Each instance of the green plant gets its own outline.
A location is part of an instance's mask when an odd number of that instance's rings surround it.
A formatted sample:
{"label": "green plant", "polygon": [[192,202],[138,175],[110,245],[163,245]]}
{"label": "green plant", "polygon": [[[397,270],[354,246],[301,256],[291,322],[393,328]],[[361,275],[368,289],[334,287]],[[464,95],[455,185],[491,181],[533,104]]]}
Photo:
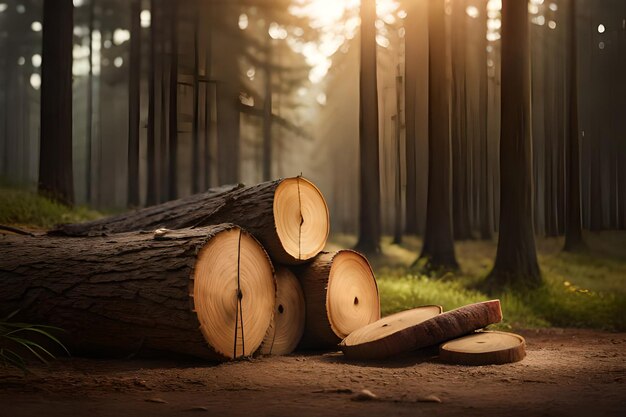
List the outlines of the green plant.
{"label": "green plant", "polygon": [[5,366],[13,366],[20,369],[25,372],[28,371],[26,360],[22,354],[16,351],[23,350],[31,353],[38,359],[44,363],[48,363],[48,359],[55,359],[54,355],[40,344],[31,339],[32,337],[38,335],[53,342],[59,346],[69,355],[69,351],[56,337],[52,335],[51,331],[62,331],[62,329],[51,326],[14,322],[9,321],[18,313],[16,311],[0,321],[0,359]]}

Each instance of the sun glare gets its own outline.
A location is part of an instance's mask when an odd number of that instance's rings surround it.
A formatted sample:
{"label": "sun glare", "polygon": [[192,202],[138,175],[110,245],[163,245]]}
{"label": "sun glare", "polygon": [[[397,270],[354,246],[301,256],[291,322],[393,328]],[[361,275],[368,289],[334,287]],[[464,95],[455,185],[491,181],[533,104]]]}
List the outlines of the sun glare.
{"label": "sun glare", "polygon": [[[312,68],[309,73],[309,80],[315,84],[323,80],[332,64],[331,57],[338,51],[346,51],[343,47],[346,41],[354,38],[358,30],[360,23],[359,12],[360,0],[295,0],[288,10],[293,16],[307,18],[311,27],[319,32],[319,39],[315,42],[304,42],[300,39],[289,36],[286,41],[294,51],[303,54],[307,62]],[[376,39],[378,45],[384,48],[389,47],[390,42],[386,35],[386,29],[385,24],[394,24],[398,18],[402,19],[407,15],[404,11],[399,9],[399,4],[397,0],[377,0],[377,11],[379,19],[377,23],[378,35]]]}

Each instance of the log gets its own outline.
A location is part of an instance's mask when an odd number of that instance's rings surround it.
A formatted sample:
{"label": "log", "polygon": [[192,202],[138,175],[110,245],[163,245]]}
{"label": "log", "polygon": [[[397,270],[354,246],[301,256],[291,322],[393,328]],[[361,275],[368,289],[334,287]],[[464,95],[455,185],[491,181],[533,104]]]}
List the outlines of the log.
{"label": "log", "polygon": [[481,331],[461,338],[450,341],[440,346],[440,359],[444,362],[453,364],[468,365],[479,365],[502,364],[517,362],[522,360],[526,355],[524,338],[519,335],[511,333],[494,331]]}
{"label": "log", "polygon": [[364,256],[352,250],[342,250],[333,253],[324,252],[320,254],[309,264],[294,268],[295,273],[301,283],[305,299],[306,309],[305,332],[299,347],[305,349],[321,349],[336,348],[338,343],[353,331],[380,319],[380,305],[377,285],[371,266]]}
{"label": "log", "polygon": [[49,233],[56,235],[77,236],[98,235],[143,230],[152,231],[161,227],[177,229],[223,223],[234,223],[244,228],[254,235],[263,245],[275,262],[286,264],[300,264],[314,257],[324,248],[329,231],[329,217],[327,205],[322,194],[314,184],[302,177],[295,177],[266,182],[249,187],[237,186],[228,186],[167,203],[85,223],[61,225]]}
{"label": "log", "polygon": [[250,234],[231,224],[173,231],[161,229],[149,234],[134,232],[106,237],[0,236],[0,284],[0,315],[19,310],[18,320],[57,326],[65,330],[62,339],[73,353],[115,356],[148,351],[173,352],[205,359],[222,361],[252,354],[261,344],[273,314],[276,288],[271,262],[262,247]]}
{"label": "log", "polygon": [[417,315],[414,320],[409,320],[400,313],[394,317],[390,316],[389,327],[394,327],[390,333],[382,328],[384,324],[375,323],[368,328],[351,334],[341,342],[340,348],[347,357],[353,359],[383,359],[399,354],[438,344],[445,341],[459,337],[491,324],[501,321],[502,315],[499,299],[472,304],[439,314],[420,322],[417,313],[407,313],[409,318],[413,314]]}
{"label": "log", "polygon": [[303,335],[305,322],[305,301],[301,286],[294,274],[287,267],[278,267],[276,271],[277,292],[274,316],[264,340],[258,352],[264,355],[286,355],[292,353],[298,345]]}

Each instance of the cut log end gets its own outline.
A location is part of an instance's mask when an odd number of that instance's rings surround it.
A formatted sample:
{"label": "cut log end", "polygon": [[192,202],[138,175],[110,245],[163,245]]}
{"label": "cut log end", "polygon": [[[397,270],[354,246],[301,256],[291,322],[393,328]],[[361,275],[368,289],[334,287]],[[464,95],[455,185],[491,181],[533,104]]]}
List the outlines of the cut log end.
{"label": "cut log end", "polygon": [[299,343],[304,331],[305,321],[305,302],[303,293],[300,285],[294,274],[288,269],[284,267],[279,267],[276,273],[277,290],[276,303],[273,320],[263,342],[260,349],[260,353],[266,355],[285,355],[294,351]]}
{"label": "cut log end", "polygon": [[194,308],[199,320],[202,333],[209,346],[224,358],[229,359],[250,355],[256,351],[262,342],[271,320],[274,307],[276,290],[271,262],[261,245],[248,233],[238,228],[233,228],[219,234],[200,250],[194,272],[193,289]]}
{"label": "cut log end", "polygon": [[305,261],[312,258],[320,252],[325,245],[330,230],[329,215],[327,205],[321,192],[313,183],[301,177],[283,179],[275,190],[273,209],[276,232],[284,250],[297,261]]}
{"label": "cut log end", "polygon": [[380,319],[380,308],[378,290],[374,274],[366,258],[356,252],[349,250],[341,250],[333,258],[328,280],[328,288],[326,296],[328,319],[332,329],[337,336],[342,339],[354,331]]}
{"label": "cut log end", "polygon": [[478,365],[501,364],[511,363],[520,361],[526,356],[525,347],[525,341],[523,337],[516,334],[503,332],[491,331],[482,331],[446,343],[440,346],[440,359],[444,362],[453,364],[468,365]]}

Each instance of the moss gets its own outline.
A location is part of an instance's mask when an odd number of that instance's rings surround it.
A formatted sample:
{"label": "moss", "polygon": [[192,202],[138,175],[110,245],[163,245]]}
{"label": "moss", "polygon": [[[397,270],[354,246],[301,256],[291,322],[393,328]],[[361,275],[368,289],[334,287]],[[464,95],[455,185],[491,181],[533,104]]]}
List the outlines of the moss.
{"label": "moss", "polygon": [[63,205],[41,196],[30,190],[0,186],[0,224],[8,225],[21,226],[32,228],[49,228],[59,223],[76,222],[91,220],[100,217],[101,214],[84,206],[71,208]]}

